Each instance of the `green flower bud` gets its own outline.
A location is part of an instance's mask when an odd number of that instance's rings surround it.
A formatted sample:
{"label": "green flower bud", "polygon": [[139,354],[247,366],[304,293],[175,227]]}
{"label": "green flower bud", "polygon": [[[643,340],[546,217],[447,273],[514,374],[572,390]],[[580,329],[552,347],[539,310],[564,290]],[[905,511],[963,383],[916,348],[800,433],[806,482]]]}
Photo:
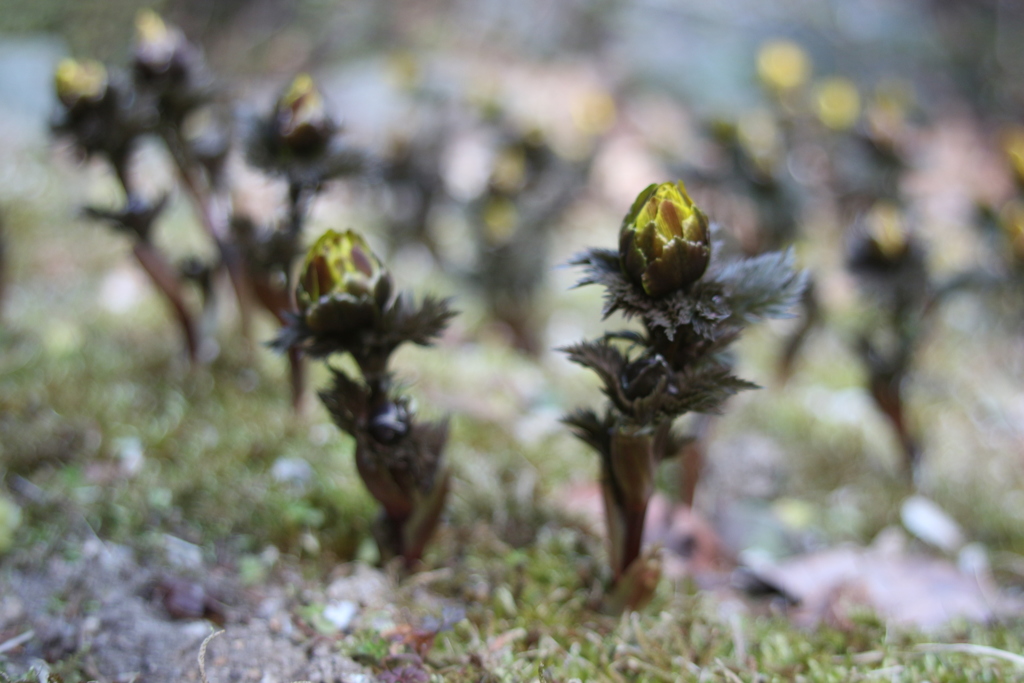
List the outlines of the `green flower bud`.
{"label": "green flower bud", "polygon": [[696,206],[688,195],[682,182],[649,186],[640,194],[623,222],[620,234],[620,258],[624,273],[650,296],[657,298],[683,288],[700,278],[706,270],[710,257],[710,236],[707,216]]}
{"label": "green flower bud", "polygon": [[390,299],[392,288],[391,276],[360,235],[352,231],[338,232],[330,230],[321,237],[311,249],[306,257],[296,293],[299,310],[308,328],[316,332],[350,332],[373,321]]}
{"label": "green flower bud", "polygon": [[311,76],[307,74],[300,74],[293,81],[289,87],[280,97],[275,108],[275,132],[285,144],[293,150],[300,153],[313,151],[323,147],[329,140],[334,131],[334,124],[327,112],[325,103]]}
{"label": "green flower bud", "polygon": [[66,108],[70,109],[82,102],[97,102],[102,99],[106,92],[108,84],[107,71],[101,63],[89,60],[80,62],[70,58],[61,59],[55,72],[55,85],[57,97]]}

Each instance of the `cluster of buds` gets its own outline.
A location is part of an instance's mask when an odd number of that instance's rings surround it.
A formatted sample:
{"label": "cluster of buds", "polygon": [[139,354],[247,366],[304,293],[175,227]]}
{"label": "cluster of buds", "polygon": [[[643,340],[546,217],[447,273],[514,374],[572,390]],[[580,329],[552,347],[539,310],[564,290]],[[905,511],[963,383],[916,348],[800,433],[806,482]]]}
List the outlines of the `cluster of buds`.
{"label": "cluster of buds", "polygon": [[221,166],[228,147],[227,136],[222,136],[216,154],[198,154],[183,133],[186,117],[213,100],[213,82],[198,51],[177,29],[168,26],[153,11],[143,10],[138,16],[130,76],[93,61],[62,60],[55,73],[55,88],[59,105],[50,125],[56,134],[70,138],[84,156],[101,156],[111,164],[126,196],[123,208],[113,210],[93,207],[85,209],[86,216],[106,222],[133,238],[133,253],[171,306],[182,331],[191,360],[198,358],[199,327],[183,293],[183,274],[173,267],[152,240],[153,228],[166,204],[166,196],[155,200],[144,197],[135,186],[129,167],[130,155],[143,135],[156,135],[164,141],[175,160],[187,188],[201,206],[199,213],[224,256],[230,250],[224,240],[226,220],[218,221],[202,197],[196,170],[204,166],[202,159],[216,159]]}
{"label": "cluster of buds", "polygon": [[447,439],[447,422],[427,423],[416,421],[408,398],[397,394],[394,378],[388,367],[391,354],[404,342],[428,346],[439,336],[454,314],[447,301],[426,297],[418,307],[407,294],[393,295],[393,278],[357,232],[326,232],[308,252],[296,288],[297,312],[273,345],[281,350],[296,349],[315,358],[347,353],[355,362],[361,376],[355,379],[342,369],[332,368],[333,385],[319,395],[339,427],[354,438],[357,469],[367,488],[383,508],[374,530],[382,560],[401,557],[408,567],[419,559],[441,516],[451,479],[443,461],[443,449]]}
{"label": "cluster of buds", "polygon": [[[299,242],[312,201],[326,180],[363,169],[362,155],[341,145],[338,126],[327,112],[325,100],[310,76],[302,73],[287,87],[269,113],[252,124],[246,141],[249,160],[270,174],[284,177],[289,187],[289,204],[283,218],[263,224],[233,211],[226,161],[233,146],[232,117],[198,48],[187,40],[182,32],[148,9],[138,13],[130,70],[125,74],[91,61],[63,60],[56,71],[55,84],[60,106],[52,125],[55,132],[71,138],[84,155],[99,155],[110,161],[125,192],[125,206],[116,210],[88,208],[85,215],[104,221],[134,237],[136,256],[171,305],[183,331],[191,359],[196,361],[202,332],[211,332],[216,316],[214,277],[227,272],[235,291],[244,334],[248,337],[251,306],[258,303],[283,325],[294,310],[292,273],[300,251]],[[151,201],[136,191],[129,165],[130,156],[139,139],[148,134],[160,139],[171,155],[181,184],[196,210],[196,216],[217,250],[210,263],[193,258],[176,270],[150,238],[168,196]],[[293,403],[298,408],[303,391],[304,374],[298,349],[289,352]],[[196,281],[204,299],[201,317],[192,311],[181,289],[187,281]]]}
{"label": "cluster of buds", "polygon": [[605,288],[605,316],[617,311],[642,322],[643,329],[609,333],[597,340],[577,343],[564,349],[572,361],[593,370],[601,379],[608,402],[603,414],[583,408],[563,418],[576,435],[599,452],[612,578],[605,608],[614,612],[641,607],[653,594],[659,572],[656,557],[643,552],[641,541],[647,505],[653,491],[657,464],[678,454],[688,439],[673,430],[674,420],[687,412],[710,413],[718,411],[728,396],[756,386],[735,376],[725,351],[748,323],[761,318],[785,316],[804,288],[804,276],[793,269],[790,253],[771,252],[751,259],[722,259],[712,240],[713,226],[690,198],[681,182],[649,186],[640,194],[621,225],[619,251],[592,248],[572,261],[586,269],[580,285],[599,284]]}
{"label": "cluster of buds", "polygon": [[141,136],[154,131],[157,119],[138,95],[135,84],[121,73],[111,71],[98,62],[69,59],[61,60],[56,70],[54,84],[59,106],[51,121],[51,127],[56,134],[70,138],[79,152],[85,157],[100,156],[110,163],[126,194],[123,208],[112,210],[90,206],[85,209],[86,216],[103,221],[132,238],[134,255],[169,304],[180,327],[190,359],[195,360],[199,352],[199,332],[182,290],[182,278],[151,239],[154,225],[166,204],[167,195],[155,201],[144,197],[135,189],[128,167],[129,158]]}

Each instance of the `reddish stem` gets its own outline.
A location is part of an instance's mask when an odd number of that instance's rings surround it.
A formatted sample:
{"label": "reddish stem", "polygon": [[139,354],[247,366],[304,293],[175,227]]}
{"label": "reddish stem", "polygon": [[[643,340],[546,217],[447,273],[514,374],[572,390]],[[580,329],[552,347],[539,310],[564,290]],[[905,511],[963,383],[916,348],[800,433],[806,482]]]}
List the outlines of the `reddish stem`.
{"label": "reddish stem", "polygon": [[194,164],[190,164],[185,147],[174,129],[164,128],[163,138],[173,158],[180,178],[193,204],[202,226],[214,242],[228,273],[238,304],[243,334],[247,339],[251,338],[251,314],[249,300],[249,290],[243,262],[229,238],[229,209],[226,201],[217,202],[202,186],[191,170]]}
{"label": "reddish stem", "polygon": [[159,251],[154,248],[152,244],[137,239],[133,247],[133,252],[138,261],[167,300],[172,308],[184,335],[190,362],[195,363],[198,357],[198,337],[195,324],[182,296],[180,282],[171,267]]}

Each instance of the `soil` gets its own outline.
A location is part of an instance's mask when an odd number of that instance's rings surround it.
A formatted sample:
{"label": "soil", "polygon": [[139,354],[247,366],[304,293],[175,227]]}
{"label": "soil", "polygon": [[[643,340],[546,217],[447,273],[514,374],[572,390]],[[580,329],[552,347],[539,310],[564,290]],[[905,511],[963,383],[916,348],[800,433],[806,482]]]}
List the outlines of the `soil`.
{"label": "soil", "polygon": [[[93,539],[85,542],[80,556],[73,559],[54,557],[36,567],[8,568],[0,577],[0,669],[16,680],[32,671],[48,671],[46,662],[73,662],[81,674],[98,681],[145,681],[154,683],[202,680],[198,656],[203,642],[217,630],[225,632],[209,641],[204,660],[209,683],[228,681],[343,681],[354,683],[376,680],[372,672],[338,651],[344,634],[373,619],[376,627],[389,618],[386,600],[392,586],[384,573],[360,565],[320,589],[307,587],[299,577],[280,576],[258,588],[245,588],[225,572],[196,566],[188,570],[143,565],[129,549]],[[319,630],[295,615],[305,604],[308,615],[330,605],[345,623],[321,622]]]}

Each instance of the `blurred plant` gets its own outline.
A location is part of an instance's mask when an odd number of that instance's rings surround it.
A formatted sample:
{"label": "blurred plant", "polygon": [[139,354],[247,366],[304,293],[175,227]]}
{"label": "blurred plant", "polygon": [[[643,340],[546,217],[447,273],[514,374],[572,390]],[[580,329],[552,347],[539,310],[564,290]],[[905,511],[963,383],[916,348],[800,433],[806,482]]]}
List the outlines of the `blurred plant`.
{"label": "blurred plant", "polygon": [[436,113],[435,119],[420,127],[410,134],[405,132],[394,134],[382,161],[382,180],[386,189],[385,214],[387,225],[386,233],[392,250],[403,245],[418,243],[424,245],[439,261],[443,256],[439,251],[431,227],[432,215],[439,204],[448,198],[442,168],[450,133],[441,113]]}
{"label": "blurred plant", "polygon": [[902,450],[904,474],[911,479],[917,474],[921,456],[920,438],[907,413],[904,398],[915,350],[918,346],[928,315],[935,303],[937,292],[927,270],[923,246],[910,228],[903,212],[891,203],[879,202],[854,226],[848,249],[847,263],[875,314],[858,336],[856,348],[867,373],[868,389],[878,409],[888,418],[896,433]]}
{"label": "blurred plant", "polygon": [[[361,172],[365,166],[364,155],[341,142],[338,126],[328,113],[324,99],[309,74],[301,74],[285,89],[267,116],[250,119],[245,142],[249,162],[270,174],[283,177],[289,186],[286,217],[276,223],[264,223],[233,211],[227,165],[233,142],[232,119],[221,89],[206,66],[201,53],[177,28],[167,25],[156,13],[145,9],[137,15],[130,79],[97,63],[66,61],[57,69],[57,93],[62,107],[53,124],[55,132],[71,136],[86,155],[101,154],[109,160],[126,194],[126,208],[117,211],[89,208],[86,213],[134,236],[136,256],[174,308],[193,359],[197,356],[201,334],[216,323],[215,277],[226,270],[236,294],[244,334],[248,337],[253,299],[283,324],[295,305],[291,293],[298,244],[313,200],[326,180]],[[152,228],[168,197],[150,203],[134,191],[128,160],[140,136],[156,134],[170,153],[178,178],[192,202],[201,225],[218,250],[213,263],[190,257],[177,272],[151,241]],[[184,280],[197,283],[203,298],[203,325],[198,327],[181,291]],[[298,349],[289,352],[293,404],[298,408],[303,391],[303,370]]]}
{"label": "blurred plant", "polygon": [[443,449],[448,435],[447,422],[431,423],[416,422],[410,399],[400,395],[388,366],[391,354],[404,342],[430,346],[455,314],[448,301],[427,297],[417,307],[409,294],[392,295],[392,276],[356,232],[326,232],[307,254],[296,289],[298,309],[273,345],[280,350],[297,349],[312,357],[325,358],[335,354],[349,354],[362,377],[354,378],[345,370],[332,367],[333,385],[319,395],[340,428],[356,440],[356,466],[368,490],[383,507],[374,529],[383,562],[400,556],[408,568],[418,561],[441,516],[450,484],[450,474],[443,462]]}
{"label": "blurred plant", "polygon": [[599,453],[612,578],[604,609],[613,612],[642,607],[653,594],[661,569],[656,555],[642,552],[641,542],[648,501],[654,489],[655,467],[663,460],[677,455],[688,439],[672,430],[675,419],[688,412],[717,412],[730,395],[756,386],[735,376],[727,349],[748,324],[761,318],[784,316],[798,299],[805,283],[803,275],[793,270],[791,253],[770,253],[755,258],[726,260],[711,239],[712,229],[707,217],[691,200],[681,182],[649,186],[638,197],[621,225],[619,251],[592,248],[571,262],[586,269],[580,285],[597,284],[605,287],[604,316],[617,311],[643,322],[643,330],[611,332],[597,340],[577,343],[564,349],[572,361],[597,372],[609,401],[602,416],[590,409],[580,409],[563,418],[576,435]]}
{"label": "blurred plant", "polygon": [[397,51],[389,56],[390,79],[405,105],[399,128],[391,132],[380,160],[381,199],[380,208],[386,222],[385,233],[392,253],[404,246],[418,244],[425,246],[437,262],[444,262],[445,255],[438,245],[434,227],[437,210],[450,200],[444,170],[451,143],[466,126],[466,111],[453,104],[449,95],[440,85],[427,79],[422,72],[421,62],[413,52]]}
{"label": "blurred plant", "polygon": [[713,171],[680,167],[680,171],[697,183],[731,192],[750,201],[756,213],[756,229],[747,234],[738,235],[740,246],[750,256],[791,246],[798,237],[799,192],[787,167],[787,139],[785,129],[772,111],[756,108],[745,113],[734,122],[722,119],[712,120],[707,127],[723,161],[722,165]]}
{"label": "blurred plant", "polygon": [[[115,210],[87,207],[86,214],[133,236],[135,256],[174,310],[192,360],[197,360],[201,335],[183,294],[183,277],[152,242],[153,227],[167,201],[167,195],[156,201],[143,198],[136,188],[129,167],[130,155],[143,135],[154,134],[161,138],[174,160],[179,175],[195,205],[202,224],[218,248],[221,263],[225,264],[234,284],[243,318],[248,315],[240,260],[227,235],[228,202],[223,195],[222,171],[230,143],[230,131],[214,122],[215,86],[198,50],[176,29],[167,26],[157,14],[145,9],[138,14],[130,78],[97,62],[66,59],[58,66],[55,81],[60,107],[51,124],[55,133],[70,137],[85,156],[101,155],[109,161],[125,193],[125,208]],[[196,126],[197,114],[205,114],[208,124]]]}
{"label": "blurred plant", "polygon": [[560,218],[584,186],[590,160],[573,163],[561,158],[551,147],[539,129],[522,129],[499,111],[492,114],[499,140],[486,188],[468,207],[476,244],[476,256],[470,281],[481,289],[488,310],[496,320],[507,326],[516,347],[530,354],[538,354],[541,349],[536,297],[546,279],[547,257],[553,233]]}
{"label": "blurred plant", "polygon": [[[814,83],[808,94],[809,110],[816,125],[799,126],[818,138],[814,145],[826,145],[829,150],[830,169],[823,175],[834,194],[842,222],[854,221],[881,201],[894,206],[902,203],[901,180],[908,165],[906,161],[909,123],[913,107],[913,93],[905,83],[893,80],[882,81],[864,102],[856,85],[847,78],[832,76]],[[801,348],[813,329],[822,323],[822,313],[813,279],[808,284],[801,304],[803,321],[786,340],[779,366],[779,376],[786,380],[791,373]]]}
{"label": "blurred plant", "polygon": [[342,140],[340,125],[329,114],[326,101],[309,74],[299,74],[281,94],[269,116],[251,121],[247,135],[246,147],[247,159],[251,164],[271,174],[282,177],[288,184],[292,224],[301,220],[304,207],[320,189],[325,181],[360,172],[366,165],[365,155]]}
{"label": "blurred plant", "polygon": [[132,56],[133,93],[143,110],[152,131],[162,140],[172,159],[179,178],[193,204],[199,222],[216,247],[219,261],[212,269],[226,269],[235,293],[244,332],[248,337],[250,325],[250,298],[245,276],[245,267],[230,234],[230,200],[225,175],[225,166],[232,139],[230,113],[222,100],[221,89],[210,72],[199,48],[188,41],[179,29],[167,25],[159,15],[150,10],[141,10],[136,17],[136,33]]}
{"label": "blurred plant", "polygon": [[1002,132],[1001,145],[1006,168],[1013,181],[1014,194],[1001,202],[980,199],[975,206],[974,224],[981,232],[996,259],[989,267],[977,270],[970,274],[976,287],[997,295],[997,302],[1007,307],[1006,319],[1018,319],[1020,293],[1024,285],[1024,127],[1014,126]]}
{"label": "blurred plant", "polygon": [[102,156],[110,163],[125,193],[125,207],[119,210],[110,210],[93,207],[85,208],[86,215],[110,223],[115,229],[132,236],[135,257],[173,309],[184,338],[189,357],[193,362],[198,358],[199,341],[197,328],[183,294],[181,278],[160,249],[151,241],[153,225],[166,203],[166,196],[155,202],[145,199],[136,191],[128,170],[129,156],[140,137],[149,130],[149,122],[128,81],[120,73],[110,72],[102,65],[96,62],[65,59],[56,68],[55,83],[59,107],[50,124],[55,134],[70,137],[83,156]]}
{"label": "blurred plant", "polygon": [[913,90],[901,81],[887,81],[878,85],[864,104],[855,84],[845,79],[831,78],[817,87],[817,115],[820,122],[832,135],[833,148],[830,155],[832,183],[842,217],[848,221],[869,210],[878,200],[900,204],[902,200],[902,180],[907,169],[912,117],[915,111]]}

